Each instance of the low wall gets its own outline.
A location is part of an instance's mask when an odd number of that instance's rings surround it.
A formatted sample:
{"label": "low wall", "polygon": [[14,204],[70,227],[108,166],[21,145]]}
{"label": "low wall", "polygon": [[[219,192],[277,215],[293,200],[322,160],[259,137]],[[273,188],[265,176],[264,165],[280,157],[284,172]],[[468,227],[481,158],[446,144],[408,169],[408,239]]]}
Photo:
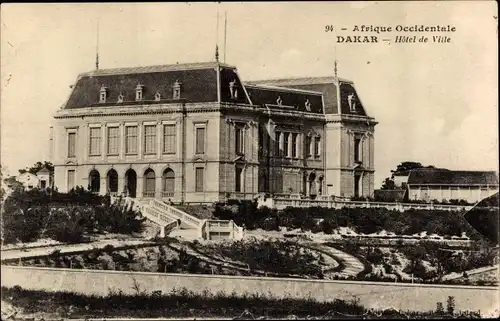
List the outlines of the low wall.
{"label": "low wall", "polygon": [[448,296],[455,296],[456,310],[479,310],[486,316],[498,316],[499,296],[498,287],[407,284],[372,282],[309,280],[274,278],[206,275],[174,274],[89,270],[7,266],[1,265],[1,280],[2,286],[10,287],[17,286],[28,289],[54,291],[69,291],[88,294],[107,295],[110,290],[121,290],[125,293],[135,294],[133,286],[135,281],[148,292],[158,290],[169,292],[174,288],[185,288],[192,291],[200,292],[206,289],[212,292],[223,291],[227,293],[235,292],[241,294],[248,292],[255,292],[272,295],[278,297],[287,295],[300,298],[310,296],[320,301],[332,300],[337,298],[347,300],[357,297],[366,308],[392,308],[405,310],[424,311],[435,310],[437,302],[442,302],[445,307]]}

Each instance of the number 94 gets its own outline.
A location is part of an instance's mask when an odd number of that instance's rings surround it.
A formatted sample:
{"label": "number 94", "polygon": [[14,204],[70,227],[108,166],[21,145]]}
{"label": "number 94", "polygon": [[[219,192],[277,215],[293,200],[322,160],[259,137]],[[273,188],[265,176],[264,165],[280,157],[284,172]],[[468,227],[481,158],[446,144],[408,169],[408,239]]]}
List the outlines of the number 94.
{"label": "number 94", "polygon": [[332,25],[326,25],[325,28],[325,32],[333,32],[334,30],[334,26]]}

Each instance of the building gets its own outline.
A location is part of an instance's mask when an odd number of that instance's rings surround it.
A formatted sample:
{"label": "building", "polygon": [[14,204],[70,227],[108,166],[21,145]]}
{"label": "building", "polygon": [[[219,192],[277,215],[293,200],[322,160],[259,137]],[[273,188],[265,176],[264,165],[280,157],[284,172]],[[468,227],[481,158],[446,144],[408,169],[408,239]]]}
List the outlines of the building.
{"label": "building", "polygon": [[367,113],[352,82],[335,77],[288,79],[246,82],[239,77],[236,67],[217,62],[97,70],[79,75],[67,101],[55,115],[51,138],[56,187],[61,191],[68,191],[79,184],[97,193],[125,194],[137,198],[160,198],[176,202],[210,202],[231,199],[251,199],[262,193],[277,194],[301,194],[305,197],[315,198],[319,195],[358,196],[372,196],[374,181],[374,128],[377,123]]}
{"label": "building", "polygon": [[392,176],[394,183],[396,189],[406,189],[406,186],[408,181],[409,171],[400,171],[398,172],[394,172]]}
{"label": "building", "polygon": [[408,196],[410,200],[438,201],[463,200],[472,203],[479,201],[498,192],[499,188],[499,183],[497,174],[492,171],[461,171],[431,168],[417,169],[410,171],[407,184],[408,192]]}
{"label": "building", "polygon": [[40,187],[40,178],[36,175],[29,172],[26,172],[19,175],[15,178],[16,181],[20,183],[22,187],[26,190],[29,190]]}

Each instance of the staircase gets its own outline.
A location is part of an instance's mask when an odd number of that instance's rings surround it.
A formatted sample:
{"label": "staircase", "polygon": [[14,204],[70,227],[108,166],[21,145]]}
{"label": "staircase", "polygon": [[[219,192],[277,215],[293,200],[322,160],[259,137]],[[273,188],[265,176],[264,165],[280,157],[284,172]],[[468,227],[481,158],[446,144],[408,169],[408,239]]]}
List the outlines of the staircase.
{"label": "staircase", "polygon": [[139,211],[145,217],[156,224],[160,227],[160,237],[164,237],[172,232],[172,235],[180,236],[184,238],[209,240],[218,239],[235,239],[239,240],[243,238],[244,234],[243,228],[236,225],[233,221],[221,220],[214,220],[200,219],[188,214],[183,211],[156,199],[152,199],[148,202],[140,202],[132,198],[125,198],[126,204]]}
{"label": "staircase", "polygon": [[159,226],[160,230],[159,236],[164,237],[169,234],[172,230],[179,227],[179,221],[176,219],[165,214],[160,210],[146,203],[142,203],[130,197],[126,197],[125,200],[127,206],[132,206],[130,208],[141,212],[142,215],[149,220]]}

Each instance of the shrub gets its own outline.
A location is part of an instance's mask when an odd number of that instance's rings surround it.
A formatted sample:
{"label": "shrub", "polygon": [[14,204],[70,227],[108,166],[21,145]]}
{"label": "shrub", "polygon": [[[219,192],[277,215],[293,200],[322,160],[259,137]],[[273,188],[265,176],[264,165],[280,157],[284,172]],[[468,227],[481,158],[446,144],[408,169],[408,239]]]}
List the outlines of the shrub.
{"label": "shrub", "polygon": [[84,234],[105,231],[119,233],[125,233],[142,232],[144,219],[140,214],[125,207],[123,200],[119,199],[116,203],[111,204],[109,197],[104,197],[93,194],[77,187],[68,193],[51,192],[36,190],[25,191],[21,190],[16,190],[5,200],[3,216],[4,240],[6,244],[13,243],[18,241],[27,242],[33,241],[41,237],[49,237],[62,242],[77,243],[85,240]]}
{"label": "shrub", "polygon": [[[269,209],[265,207],[257,208],[256,202],[237,202],[237,209],[233,211],[225,204],[217,204],[213,216],[223,219],[233,219],[237,225],[244,225],[249,229],[261,228],[266,229],[274,229],[276,225],[286,227],[291,229],[300,228],[304,230],[316,231],[321,230],[328,234],[338,227],[351,227],[358,233],[370,234],[385,230],[399,235],[419,233],[425,231],[429,234],[435,233],[443,235],[455,235],[459,236],[464,232],[470,230],[462,215],[453,212],[434,210],[410,210],[403,212],[381,208],[347,208],[337,209],[316,207],[306,208],[289,208],[279,211]],[[314,221],[320,218],[325,220],[318,226]]]}
{"label": "shrub", "polygon": [[368,248],[368,254],[366,255],[366,259],[371,263],[375,265],[377,265],[382,264],[384,259],[384,255],[382,251],[378,248],[372,249],[374,248]]}

